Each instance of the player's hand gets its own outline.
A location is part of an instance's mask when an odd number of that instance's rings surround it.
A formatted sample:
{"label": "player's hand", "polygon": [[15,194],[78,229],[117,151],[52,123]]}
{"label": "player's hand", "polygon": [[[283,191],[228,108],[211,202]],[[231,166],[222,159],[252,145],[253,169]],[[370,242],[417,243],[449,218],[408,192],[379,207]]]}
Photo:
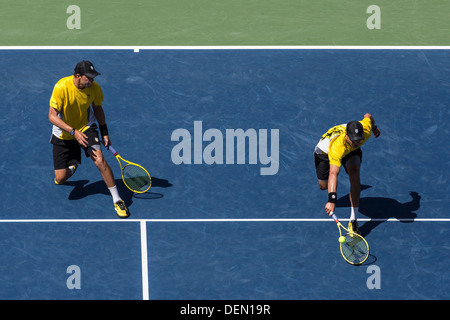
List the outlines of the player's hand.
{"label": "player's hand", "polygon": [[328,201],[325,207],[325,210],[328,215],[330,216],[331,213],[335,211],[335,208],[336,204],[329,202]]}
{"label": "player's hand", "polygon": [[110,147],[111,142],[109,138],[109,136],[103,136],[103,140],[102,142],[107,149],[108,149],[109,145]]}
{"label": "player's hand", "polygon": [[84,133],[77,130],[75,130],[74,136],[77,141],[81,146],[86,147],[87,147],[88,143],[88,137]]}

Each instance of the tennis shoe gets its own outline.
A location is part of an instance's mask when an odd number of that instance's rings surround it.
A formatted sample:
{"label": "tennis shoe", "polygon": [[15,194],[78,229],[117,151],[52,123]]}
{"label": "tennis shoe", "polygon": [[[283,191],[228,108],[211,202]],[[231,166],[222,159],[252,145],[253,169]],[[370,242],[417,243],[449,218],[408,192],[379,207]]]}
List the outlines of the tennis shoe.
{"label": "tennis shoe", "polygon": [[361,234],[359,230],[357,221],[355,220],[351,220],[348,225],[348,229],[351,233],[355,233],[360,235]]}
{"label": "tennis shoe", "polygon": [[114,206],[117,214],[119,218],[128,218],[130,214],[129,215],[129,211],[125,204],[123,200],[121,200],[114,203]]}

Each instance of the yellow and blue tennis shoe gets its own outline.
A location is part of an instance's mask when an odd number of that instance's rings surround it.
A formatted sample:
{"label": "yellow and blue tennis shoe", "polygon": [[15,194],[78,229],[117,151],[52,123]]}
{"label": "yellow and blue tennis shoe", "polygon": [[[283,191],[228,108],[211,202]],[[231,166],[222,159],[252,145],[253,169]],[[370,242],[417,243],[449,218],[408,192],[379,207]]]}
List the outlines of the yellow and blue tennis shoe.
{"label": "yellow and blue tennis shoe", "polygon": [[357,221],[355,220],[351,220],[348,225],[348,229],[350,232],[351,233],[355,233],[360,235],[362,233],[359,230]]}
{"label": "yellow and blue tennis shoe", "polygon": [[123,200],[121,200],[114,203],[114,206],[117,214],[119,218],[128,218],[130,214],[129,215],[129,211],[125,204]]}

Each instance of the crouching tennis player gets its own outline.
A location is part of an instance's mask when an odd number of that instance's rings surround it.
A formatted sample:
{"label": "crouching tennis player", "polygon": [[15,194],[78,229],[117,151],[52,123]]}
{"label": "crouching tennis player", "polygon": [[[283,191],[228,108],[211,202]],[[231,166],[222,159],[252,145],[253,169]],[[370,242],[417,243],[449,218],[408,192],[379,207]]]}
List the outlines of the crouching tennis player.
{"label": "crouching tennis player", "polygon": [[337,193],[338,176],[342,165],[349,176],[350,184],[350,193],[349,195],[351,207],[350,219],[348,228],[351,232],[360,233],[358,228],[357,215],[359,208],[360,193],[361,189],[360,182],[360,170],[362,159],[362,151],[360,147],[368,140],[373,132],[374,136],[378,138],[380,134],[380,129],[376,126],[375,121],[371,114],[366,113],[361,121],[352,121],[348,123],[332,127],[324,134],[316,146],[314,152],[314,158],[319,187],[322,190],[328,190],[328,200],[325,206],[325,211],[329,214],[335,211],[337,199]]}
{"label": "crouching tennis player", "polygon": [[85,153],[86,157],[90,157],[98,169],[112,196],[114,205],[117,215],[121,218],[129,217],[129,212],[118,192],[113,173],[110,167],[104,158],[101,149],[97,128],[98,128],[106,145],[110,143],[107,127],[105,121],[105,115],[102,107],[103,97],[101,86],[93,79],[100,74],[95,69],[92,63],[88,61],[81,61],[76,65],[73,75],[60,79],[54,87],[50,101],[49,120],[53,125],[51,141],[50,142],[53,146],[53,156],[55,179],[55,184],[62,184],[75,173],[77,167],[81,162],[81,148]]}

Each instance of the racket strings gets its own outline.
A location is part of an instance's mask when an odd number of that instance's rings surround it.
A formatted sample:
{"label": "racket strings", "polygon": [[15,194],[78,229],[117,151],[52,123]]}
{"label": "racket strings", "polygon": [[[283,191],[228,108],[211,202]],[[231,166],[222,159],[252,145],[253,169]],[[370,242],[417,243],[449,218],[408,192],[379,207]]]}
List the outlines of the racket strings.
{"label": "racket strings", "polygon": [[123,175],[124,181],[129,188],[135,191],[141,192],[147,190],[151,184],[151,180],[147,172],[143,169],[136,165],[128,164],[123,169]]}
{"label": "racket strings", "polygon": [[356,264],[364,262],[368,254],[368,247],[366,243],[359,235],[355,234],[345,234],[346,241],[341,246],[343,255],[345,256],[347,260],[351,262]]}

